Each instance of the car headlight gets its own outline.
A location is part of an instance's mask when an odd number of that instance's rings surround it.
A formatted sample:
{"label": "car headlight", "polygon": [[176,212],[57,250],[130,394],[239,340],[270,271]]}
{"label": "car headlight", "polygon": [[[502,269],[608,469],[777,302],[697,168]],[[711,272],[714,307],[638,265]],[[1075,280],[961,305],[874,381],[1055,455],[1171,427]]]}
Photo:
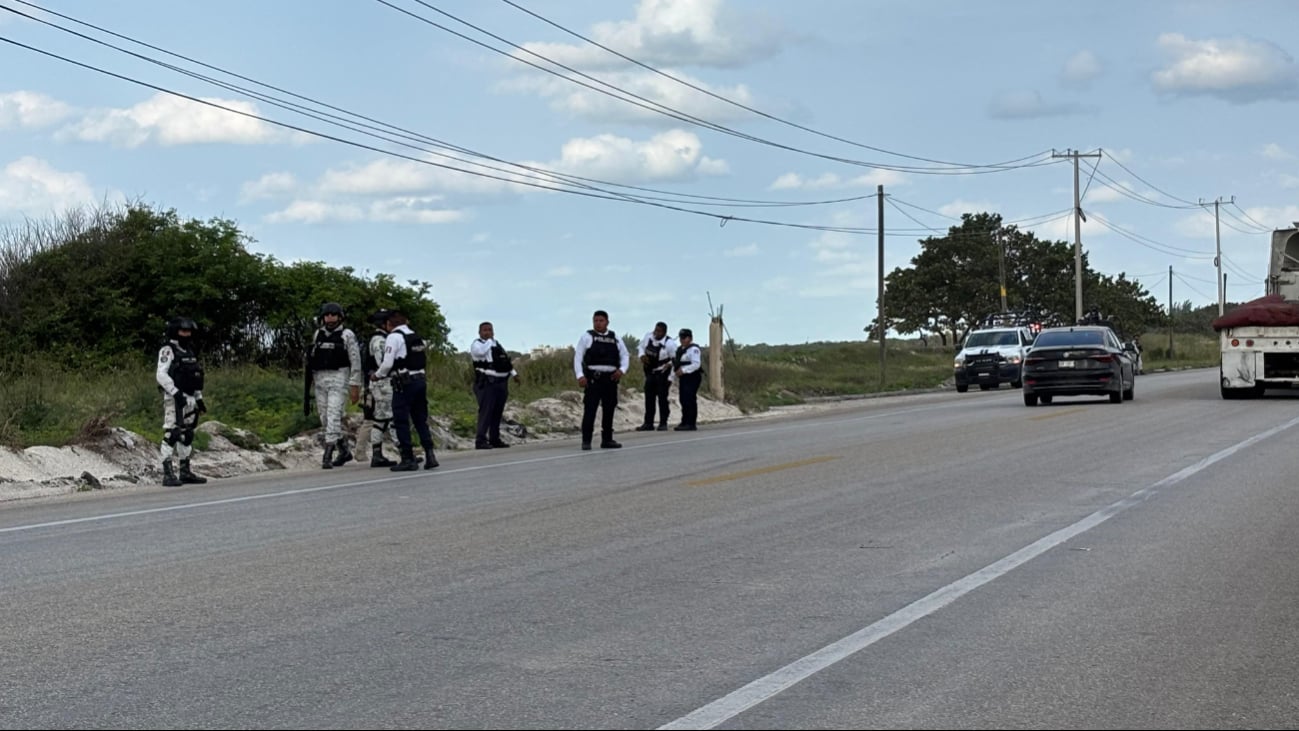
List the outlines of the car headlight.
{"label": "car headlight", "polygon": [[1016,365],[1021,363],[1022,359],[1020,355],[1017,354],[1008,356],[1006,360],[1009,364]]}
{"label": "car headlight", "polygon": [[961,358],[956,358],[954,361],[954,369],[961,369],[964,365],[964,360]]}

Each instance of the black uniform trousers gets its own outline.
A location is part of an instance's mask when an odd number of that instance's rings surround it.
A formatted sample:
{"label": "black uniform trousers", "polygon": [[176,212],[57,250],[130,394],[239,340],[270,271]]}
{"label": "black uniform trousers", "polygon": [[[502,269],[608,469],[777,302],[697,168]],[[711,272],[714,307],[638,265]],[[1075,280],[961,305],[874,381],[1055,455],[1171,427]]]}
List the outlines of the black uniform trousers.
{"label": "black uniform trousers", "polygon": [[681,424],[685,426],[697,426],[697,415],[698,411],[697,394],[702,381],[702,371],[695,372],[680,376],[678,380],[679,392],[682,413]]}
{"label": "black uniform trousers", "polygon": [[400,391],[394,386],[393,407],[393,421],[402,460],[414,460],[411,430],[413,424],[421,445],[427,454],[432,454],[434,447],[429,424],[429,412],[427,398],[427,382],[423,373],[406,376]]}
{"label": "black uniform trousers", "polygon": [[582,443],[592,442],[596,410],[601,409],[601,421],[602,441],[607,442],[612,441],[614,417],[618,401],[618,383],[613,380],[612,373],[589,371],[585,374],[587,382],[584,392],[584,412],[581,428]]}
{"label": "black uniform trousers", "polygon": [[476,436],[476,446],[501,444],[500,428],[504,410],[508,397],[508,377],[494,376],[478,373],[475,379],[474,391],[478,404],[478,412]]}
{"label": "black uniform trousers", "polygon": [[657,405],[658,423],[667,424],[670,415],[669,402],[670,383],[669,379],[670,369],[665,369],[660,372],[646,371],[645,376],[645,425],[654,425]]}

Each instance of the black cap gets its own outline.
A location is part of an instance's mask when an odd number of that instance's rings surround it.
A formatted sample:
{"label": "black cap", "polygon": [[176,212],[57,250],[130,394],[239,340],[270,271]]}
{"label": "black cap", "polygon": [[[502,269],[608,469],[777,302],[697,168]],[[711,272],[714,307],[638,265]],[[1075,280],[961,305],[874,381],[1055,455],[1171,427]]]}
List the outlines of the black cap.
{"label": "black cap", "polygon": [[693,334],[691,329],[687,328],[683,328],[678,332],[678,338],[689,337],[693,338]]}

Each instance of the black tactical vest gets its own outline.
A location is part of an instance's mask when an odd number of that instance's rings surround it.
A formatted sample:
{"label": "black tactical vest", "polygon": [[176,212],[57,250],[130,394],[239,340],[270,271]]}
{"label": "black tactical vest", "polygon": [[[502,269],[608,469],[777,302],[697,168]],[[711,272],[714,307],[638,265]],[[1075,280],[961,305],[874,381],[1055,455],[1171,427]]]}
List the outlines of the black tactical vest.
{"label": "black tactical vest", "polygon": [[172,351],[172,360],[167,372],[180,393],[192,395],[202,390],[204,383],[204,372],[195,352],[183,348],[174,341],[167,343]]}
{"label": "black tactical vest", "polygon": [[340,327],[332,331],[325,328],[317,329],[311,352],[309,363],[311,370],[333,370],[346,368],[350,367],[350,362],[343,337],[344,328]]}
{"label": "black tactical vest", "polygon": [[[674,369],[679,369],[683,366],[685,355],[690,349],[699,350],[699,345],[692,343],[688,346],[682,346],[678,347],[676,354],[673,360],[673,365]],[[686,374],[686,376],[700,374],[702,370],[702,362],[701,369],[691,374]]]}
{"label": "black tactical vest", "polygon": [[589,330],[588,334],[592,337],[592,343],[584,353],[583,362],[583,367],[598,366],[611,366],[617,369],[621,364],[621,359],[618,347],[618,340],[616,334],[611,330],[607,330],[604,334],[600,334],[593,330]]}
{"label": "black tactical vest", "polygon": [[490,360],[482,360],[474,361],[475,366],[481,368],[488,369],[501,374],[509,374],[513,369],[512,361],[508,355],[507,351],[496,341],[493,345],[490,351]]}
{"label": "black tactical vest", "polygon": [[405,343],[406,355],[395,360],[394,370],[401,371],[422,371],[426,369],[426,344],[418,335],[412,332],[401,332]]}

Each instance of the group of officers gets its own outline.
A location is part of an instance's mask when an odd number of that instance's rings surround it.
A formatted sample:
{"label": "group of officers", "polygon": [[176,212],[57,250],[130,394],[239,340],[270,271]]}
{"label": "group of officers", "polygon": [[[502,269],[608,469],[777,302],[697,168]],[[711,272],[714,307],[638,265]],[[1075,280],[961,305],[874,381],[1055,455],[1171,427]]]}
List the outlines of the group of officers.
{"label": "group of officers", "polygon": [[[368,318],[373,328],[362,347],[354,332],[343,325],[345,312],[338,303],[327,303],[320,308],[320,323],[306,352],[307,396],[304,400],[304,415],[310,412],[309,393],[313,384],[316,409],[323,426],[323,470],[341,466],[355,459],[342,428],[347,403],[361,403],[364,418],[356,444],[371,444],[370,466],[399,471],[419,471],[412,441],[412,426],[423,450],[423,470],[439,467],[428,422],[427,383],[427,346],[400,310],[379,309]],[[186,316],[168,322],[165,343],[159,351],[155,380],[163,394],[163,434],[161,452],[164,486],[207,483],[191,470],[192,443],[200,415],[207,410],[202,395],[204,375],[193,340],[196,324]],[[639,341],[638,354],[645,376],[645,420],[637,431],[667,431],[670,412],[668,397],[672,382],[678,384],[682,415],[677,431],[694,431],[697,427],[697,394],[702,378],[702,355],[690,329],[681,329],[676,339],[669,337],[666,323],[660,322]],[[574,355],[574,373],[585,394],[580,449],[591,450],[597,410],[602,412],[600,448],[621,448],[613,436],[614,415],[618,402],[618,383],[630,366],[627,346],[609,327],[608,313],[599,309],[593,314],[592,327],[579,338]],[[499,434],[510,381],[520,379],[505,348],[495,339],[493,325],[484,321],[470,350],[474,371],[473,390],[478,402],[476,449],[509,448]],[[400,461],[389,460],[383,453],[383,439],[395,435]]]}

